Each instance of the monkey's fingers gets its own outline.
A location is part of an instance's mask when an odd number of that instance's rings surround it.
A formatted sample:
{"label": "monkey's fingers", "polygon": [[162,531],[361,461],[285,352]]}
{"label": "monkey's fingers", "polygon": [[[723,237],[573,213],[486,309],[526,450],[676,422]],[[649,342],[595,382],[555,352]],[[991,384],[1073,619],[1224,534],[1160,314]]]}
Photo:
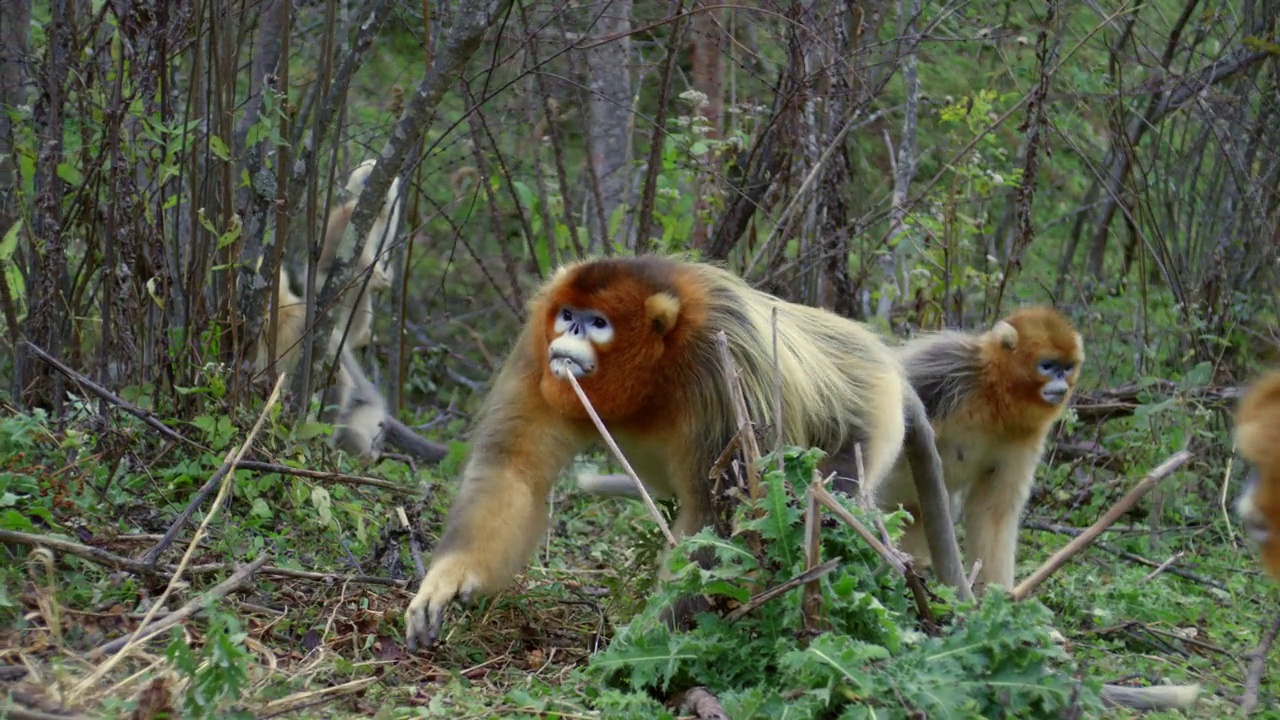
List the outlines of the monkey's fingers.
{"label": "monkey's fingers", "polygon": [[418,648],[427,649],[433,647],[440,634],[445,608],[456,599],[469,604],[473,592],[480,583],[480,579],[476,573],[469,569],[470,564],[463,556],[451,555],[439,559],[429,570],[418,591],[406,610],[406,645],[411,652],[416,652]]}

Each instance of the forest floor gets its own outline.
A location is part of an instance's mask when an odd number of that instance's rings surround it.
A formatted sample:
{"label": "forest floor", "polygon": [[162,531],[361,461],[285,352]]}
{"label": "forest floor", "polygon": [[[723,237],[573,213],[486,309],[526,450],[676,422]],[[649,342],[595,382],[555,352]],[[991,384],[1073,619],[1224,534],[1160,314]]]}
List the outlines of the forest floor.
{"label": "forest floor", "polygon": [[[99,450],[51,472],[52,462],[85,437],[73,428],[52,435],[38,419],[14,415],[1,421],[5,558],[0,609],[8,619],[0,633],[0,679],[22,706],[56,713],[59,698],[95,716],[152,717],[144,709],[204,696],[243,717],[599,717],[590,707],[594,691],[575,671],[640,608],[655,566],[659,535],[640,502],[589,498],[565,477],[554,491],[551,530],[513,589],[449,613],[441,643],[432,651],[409,655],[402,644],[403,613],[413,593],[416,562],[427,562],[456,486],[457,458],[416,476],[404,462],[389,460],[352,471],[389,480],[386,487],[370,487],[335,475],[310,478],[241,469],[200,545],[189,548],[192,531],[205,516],[198,512],[152,574],[110,569],[111,560],[73,558],[94,549],[136,562],[155,545],[178,511],[171,490],[202,485],[241,436],[229,425],[203,424],[216,453],[176,459],[178,448],[147,461],[125,457],[126,469],[108,469],[102,458],[142,432],[123,420],[100,438]],[[1115,684],[1202,683],[1202,699],[1191,713],[1155,713],[1149,717],[1222,717],[1233,713],[1247,673],[1249,653],[1275,618],[1275,589],[1261,575],[1221,499],[1205,492],[1232,472],[1192,461],[1195,476],[1215,478],[1197,490],[1167,479],[1145,500],[1165,521],[1134,511],[1044,583],[1034,598],[1050,609],[1080,672]],[[1023,578],[1135,484],[1150,467],[1097,447],[1087,467],[1075,442],[1051,449],[1024,523],[1018,575]],[[190,603],[201,614],[118,656],[102,647],[137,630],[188,551],[185,573],[150,625]],[[266,564],[205,611],[206,597],[239,566],[262,556]],[[72,550],[34,551],[13,532],[61,536]],[[1280,688],[1268,671],[1261,686],[1262,707],[1269,707]],[[317,468],[328,461],[294,456],[273,458]],[[403,522],[418,523],[423,533],[411,539]],[[277,442],[266,430],[263,458]],[[1131,717],[1118,709],[1106,717]]]}

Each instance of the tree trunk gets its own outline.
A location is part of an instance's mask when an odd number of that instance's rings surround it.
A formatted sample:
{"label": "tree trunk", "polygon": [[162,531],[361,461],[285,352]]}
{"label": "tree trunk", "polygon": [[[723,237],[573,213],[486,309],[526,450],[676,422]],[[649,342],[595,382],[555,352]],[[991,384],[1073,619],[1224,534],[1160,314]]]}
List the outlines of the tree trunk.
{"label": "tree trunk", "polygon": [[[20,179],[12,159],[14,146],[10,113],[26,101],[28,74],[26,70],[31,8],[30,0],[4,0],[0,5],[0,237],[11,228],[17,218],[15,190]],[[0,299],[11,349],[16,353],[19,332],[13,294],[6,277],[8,263],[0,266]],[[14,372],[11,378],[15,383],[11,390],[11,398],[19,398],[18,373]],[[12,357],[16,370],[17,356]],[[7,262],[16,262],[16,257]]]}
{"label": "tree trunk", "polygon": [[606,224],[614,223],[613,214],[617,208],[627,203],[626,193],[629,186],[632,149],[630,134],[630,110],[632,99],[632,87],[629,63],[630,39],[632,0],[612,0],[602,12],[591,33],[592,41],[599,42],[607,38],[616,38],[586,50],[586,59],[590,96],[592,168],[599,184],[602,213],[589,213],[589,220],[592,224],[592,238],[601,238],[604,245],[622,241],[625,222],[617,222],[618,231],[611,235],[607,227],[599,227],[601,214]]}
{"label": "tree trunk", "polygon": [[[62,0],[51,7],[52,20],[46,27],[48,42],[46,61],[40,72],[40,96],[35,109],[35,125],[40,144],[35,181],[35,202],[30,236],[41,241],[31,243],[31,265],[28,286],[30,312],[26,320],[25,336],[56,359],[62,357],[66,314],[67,263],[62,229],[61,204],[65,185],[55,170],[63,160],[65,84],[69,69],[72,13],[71,2]],[[24,406],[43,405],[52,407],[56,416],[61,414],[62,378],[44,363],[27,363],[20,360],[21,401]]]}

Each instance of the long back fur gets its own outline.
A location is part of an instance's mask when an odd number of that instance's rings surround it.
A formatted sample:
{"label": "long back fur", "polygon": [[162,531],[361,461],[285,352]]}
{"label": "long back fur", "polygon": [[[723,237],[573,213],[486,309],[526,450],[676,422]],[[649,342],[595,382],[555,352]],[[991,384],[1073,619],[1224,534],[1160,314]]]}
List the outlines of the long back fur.
{"label": "long back fur", "polygon": [[[864,447],[868,475],[887,472],[900,450],[903,429],[902,366],[878,336],[860,324],[823,310],[792,303],[754,289],[733,273],[707,263],[692,263],[678,257],[648,256],[585,260],[560,269],[530,300],[530,318],[543,316],[559,285],[588,265],[591,274],[624,276],[641,281],[652,294],[667,292],[680,300],[679,320],[667,336],[662,370],[651,382],[651,417],[677,417],[681,429],[696,428],[698,464],[708,469],[738,429],[715,334],[723,330],[738,371],[749,415],[757,427],[776,426],[772,307],[778,307],[778,371],[782,382],[784,439],[789,443],[835,453],[859,441],[877,440],[878,447]],[[540,341],[526,324],[494,387],[519,379],[535,385],[541,372],[533,347]],[[505,427],[523,410],[502,405],[492,391],[478,415],[474,442],[496,448]],[[673,398],[676,388],[686,393]]]}

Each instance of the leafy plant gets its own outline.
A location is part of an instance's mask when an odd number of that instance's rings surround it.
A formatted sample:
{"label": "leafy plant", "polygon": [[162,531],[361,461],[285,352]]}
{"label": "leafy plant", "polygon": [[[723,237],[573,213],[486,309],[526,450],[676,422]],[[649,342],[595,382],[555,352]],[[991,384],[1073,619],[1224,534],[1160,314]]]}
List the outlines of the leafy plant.
{"label": "leafy plant", "polygon": [[[757,503],[746,502],[736,511],[737,526],[760,534],[764,557],[757,558],[741,535],[722,540],[706,530],[682,542],[667,562],[670,579],[660,583],[653,599],[584,670],[587,680],[604,685],[594,703],[610,717],[649,717],[656,713],[651,694],[665,695],[698,684],[715,691],[729,715],[736,718],[775,717],[906,718],[922,716],[972,718],[1053,716],[1074,705],[1087,711],[1101,708],[1094,689],[1070,678],[1068,657],[1048,637],[1051,613],[1035,599],[1016,604],[1002,591],[987,592],[979,606],[963,607],[945,600],[934,611],[955,613],[937,636],[918,629],[903,576],[889,570],[849,526],[823,527],[821,555],[844,558],[839,570],[820,579],[824,630],[807,642],[799,589],[767,602],[735,622],[713,613],[701,613],[693,630],[676,633],[659,620],[660,609],[680,596],[697,593],[744,603],[751,595],[748,579],[762,587],[774,586],[804,571],[802,494],[820,454],[793,448],[784,451],[785,470],[764,473],[765,496]],[[718,564],[709,570],[689,561],[689,551],[701,548],[713,551]],[[884,519],[891,532],[897,532],[904,514],[895,512]],[[869,512],[853,506],[855,516],[868,517]]]}

